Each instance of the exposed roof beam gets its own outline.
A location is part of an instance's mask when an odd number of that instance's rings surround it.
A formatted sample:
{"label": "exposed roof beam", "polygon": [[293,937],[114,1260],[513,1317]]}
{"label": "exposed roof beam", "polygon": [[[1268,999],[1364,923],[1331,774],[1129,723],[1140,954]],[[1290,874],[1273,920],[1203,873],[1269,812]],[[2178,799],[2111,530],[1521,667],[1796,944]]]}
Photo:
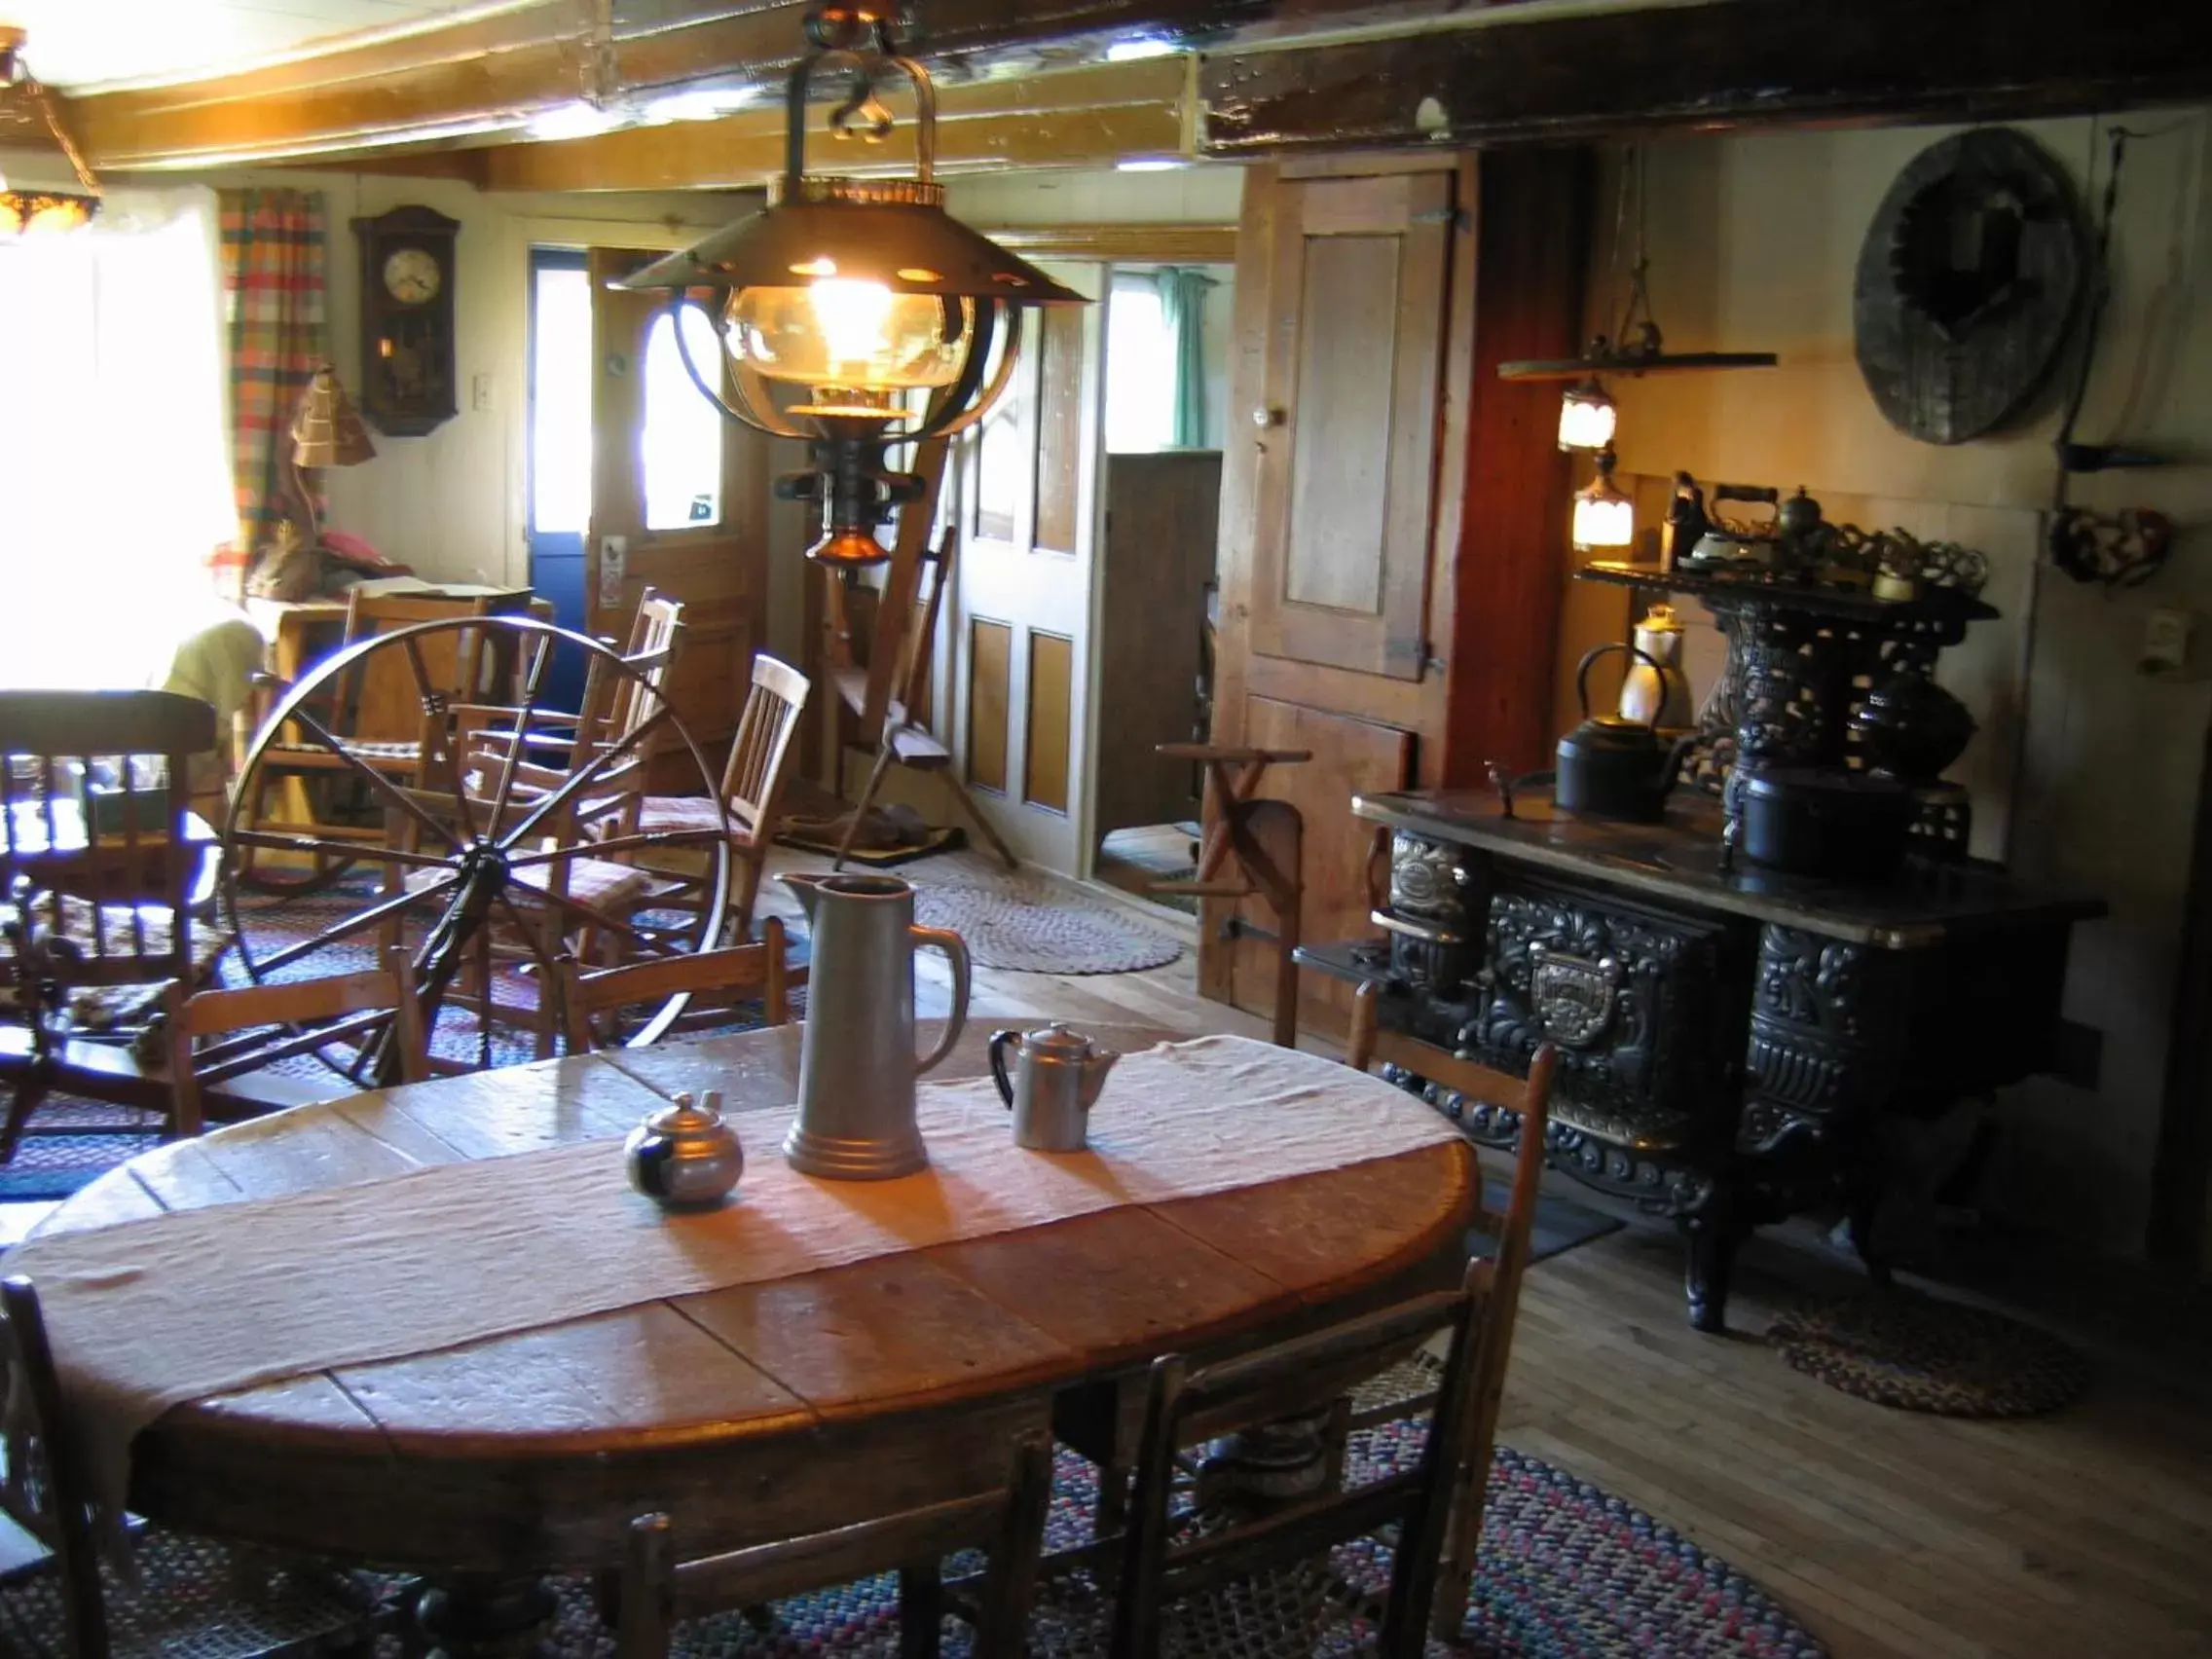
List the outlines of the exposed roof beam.
{"label": "exposed roof beam", "polygon": [[1884,118],[1972,120],[2083,112],[2201,97],[2212,92],[2212,37],[2200,6],[2162,0],[1862,0],[1813,6],[1801,0],[1710,0],[1700,4],[1577,15],[1538,8],[1493,15],[1449,30],[1326,45],[1203,54],[1198,76],[1201,154],[1224,158],[1365,147],[1585,138],[1610,133]]}
{"label": "exposed roof beam", "polygon": [[[1187,152],[1190,60],[1184,56],[1096,65],[1023,78],[947,86],[940,92],[936,163],[942,173],[1009,166],[1101,166],[1132,155],[1174,156]],[[781,108],[760,108],[714,121],[674,122],[571,140],[508,145],[477,152],[478,180],[487,189],[563,191],[726,188],[759,184],[781,169],[785,156]],[[880,148],[813,140],[840,174],[909,170],[913,163],[910,142],[898,138]]]}
{"label": "exposed roof beam", "polygon": [[[229,76],[92,92],[71,101],[71,120],[95,168],[122,169],[313,159],[388,145],[519,135],[533,119],[584,100],[620,112],[625,98],[707,83],[765,92],[799,55],[805,3],[792,0],[613,0],[610,30],[597,40],[588,26],[590,9],[571,0],[541,3],[291,58]],[[945,82],[1093,61],[1115,42],[1161,34],[1197,41],[1273,20],[1312,27],[1377,11],[1375,0],[929,0],[910,49],[939,67]],[[1449,11],[1451,0],[1421,0],[1410,16]]]}

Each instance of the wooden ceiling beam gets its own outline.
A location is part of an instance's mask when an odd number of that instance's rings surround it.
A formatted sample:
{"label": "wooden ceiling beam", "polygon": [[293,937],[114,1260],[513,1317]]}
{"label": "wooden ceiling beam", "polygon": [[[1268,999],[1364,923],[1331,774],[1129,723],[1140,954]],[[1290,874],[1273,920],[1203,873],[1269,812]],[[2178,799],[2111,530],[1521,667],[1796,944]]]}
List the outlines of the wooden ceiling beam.
{"label": "wooden ceiling beam", "polygon": [[1376,147],[1577,139],[1643,131],[1820,124],[1855,120],[1986,120],[2064,114],[2200,98],[2212,93],[2212,37],[2199,7],[2159,0],[1860,0],[1817,7],[1798,0],[1711,0],[1695,4],[1582,15],[1502,14],[1452,30],[1316,46],[1203,54],[1198,67],[1199,153],[1222,158]]}
{"label": "wooden ceiling beam", "polygon": [[[591,9],[572,0],[542,1],[433,28],[377,37],[234,74],[179,83],[89,92],[69,100],[72,124],[95,168],[130,169],[314,159],[402,143],[479,140],[487,134],[519,134],[533,119],[585,99],[620,112],[625,99],[706,83],[767,94],[801,50],[804,0],[615,0],[604,39],[590,30]],[[1191,40],[1220,38],[1224,31],[1291,20],[1312,27],[1373,10],[1376,0],[931,0],[910,50],[936,67],[946,85],[1101,60],[1116,41],[1163,34]]]}
{"label": "wooden ceiling beam", "polygon": [[[946,173],[1005,166],[1099,166],[1130,155],[1171,156],[1186,153],[1189,66],[1182,58],[1156,58],[1062,71],[1020,79],[950,85],[940,92],[936,165]],[[675,122],[571,140],[510,145],[480,151],[482,187],[495,190],[581,191],[730,188],[757,185],[781,170],[785,157],[782,110],[762,108],[713,121]],[[810,154],[825,154],[839,173],[903,172],[912,166],[911,145],[899,140],[876,148],[817,138]]]}

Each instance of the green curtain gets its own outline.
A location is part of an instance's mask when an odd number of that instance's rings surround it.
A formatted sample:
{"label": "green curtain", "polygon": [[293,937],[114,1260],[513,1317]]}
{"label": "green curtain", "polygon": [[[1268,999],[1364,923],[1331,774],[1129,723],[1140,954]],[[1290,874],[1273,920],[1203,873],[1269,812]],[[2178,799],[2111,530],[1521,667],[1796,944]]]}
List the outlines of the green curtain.
{"label": "green curtain", "polygon": [[1198,448],[1206,444],[1203,339],[1203,316],[1206,294],[1217,282],[1196,268],[1161,266],[1155,275],[1164,323],[1175,341],[1175,374],[1172,441],[1176,447]]}

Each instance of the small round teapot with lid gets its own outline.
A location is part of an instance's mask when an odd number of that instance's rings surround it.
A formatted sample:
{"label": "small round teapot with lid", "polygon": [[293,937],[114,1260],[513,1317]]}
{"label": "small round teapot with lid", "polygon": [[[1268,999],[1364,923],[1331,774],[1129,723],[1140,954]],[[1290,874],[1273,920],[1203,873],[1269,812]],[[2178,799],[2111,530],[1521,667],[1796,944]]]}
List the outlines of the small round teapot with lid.
{"label": "small round teapot with lid", "polygon": [[[1013,1111],[1015,1143],[1023,1148],[1048,1152],[1078,1152],[1086,1147],[1088,1116],[1119,1055],[1061,1024],[1055,1023],[1026,1034],[1005,1029],[992,1034],[988,1048],[990,1067],[1002,1098]],[[1014,1073],[1010,1080],[1006,1053],[1011,1047],[1014,1053]]]}
{"label": "small round teapot with lid", "polygon": [[633,1188],[671,1209],[713,1208],[736,1187],[744,1167],[744,1155],[738,1135],[721,1115],[719,1090],[708,1090],[695,1100],[689,1092],[677,1093],[671,1105],[651,1113],[626,1139],[624,1149],[626,1170]]}

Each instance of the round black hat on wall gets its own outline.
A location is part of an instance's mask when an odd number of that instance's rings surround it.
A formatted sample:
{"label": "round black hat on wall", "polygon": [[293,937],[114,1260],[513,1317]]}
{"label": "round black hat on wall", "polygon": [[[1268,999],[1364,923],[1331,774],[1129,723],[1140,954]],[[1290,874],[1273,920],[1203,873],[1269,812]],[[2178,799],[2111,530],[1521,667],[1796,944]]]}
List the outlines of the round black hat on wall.
{"label": "round black hat on wall", "polygon": [[2028,136],[2012,129],[1993,128],[1962,132],[1927,148],[1900,172],[1878,208],[1862,246],[1854,285],[1856,357],[1874,402],[1894,425],[1922,441],[1953,445],[2002,427],[2025,412],[2055,367],[2093,276],[2091,240],[2072,181],[2058,162]]}

